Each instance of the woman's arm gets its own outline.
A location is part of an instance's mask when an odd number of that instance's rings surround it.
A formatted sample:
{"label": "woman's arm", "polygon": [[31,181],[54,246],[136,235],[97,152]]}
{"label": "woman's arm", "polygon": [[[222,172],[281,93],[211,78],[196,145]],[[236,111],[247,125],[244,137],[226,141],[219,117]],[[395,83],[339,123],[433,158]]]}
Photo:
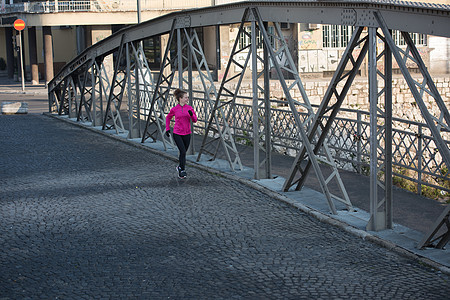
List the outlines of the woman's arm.
{"label": "woman's arm", "polygon": [[174,108],[172,108],[169,113],[166,117],[166,131],[170,131],[170,124],[171,120],[173,117],[175,113],[174,112]]}
{"label": "woman's arm", "polygon": [[196,123],[198,119],[195,112],[193,108],[191,106],[190,111],[192,112],[192,116],[190,113],[191,119],[193,122],[194,123]]}

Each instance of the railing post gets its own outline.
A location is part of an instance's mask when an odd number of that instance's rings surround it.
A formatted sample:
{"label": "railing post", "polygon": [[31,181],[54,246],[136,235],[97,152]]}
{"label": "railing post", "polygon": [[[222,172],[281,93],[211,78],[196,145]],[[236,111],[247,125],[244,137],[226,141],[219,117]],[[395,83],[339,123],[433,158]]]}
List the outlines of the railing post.
{"label": "railing post", "polygon": [[418,169],[418,190],[417,192],[420,196],[422,192],[421,184],[422,180],[422,173],[423,169],[422,167],[423,145],[422,140],[423,128],[422,124],[419,124],[418,129],[417,139],[418,141],[418,151],[417,155],[418,165],[417,163]]}
{"label": "railing post", "polygon": [[259,127],[259,117],[258,82],[257,57],[257,45],[256,36],[257,38],[256,22],[254,19],[251,23],[251,60],[252,82],[253,95],[252,100],[252,114],[253,136],[253,155],[254,161],[253,166],[255,171],[254,175],[254,179],[259,180],[260,178],[260,169],[259,171],[260,163],[260,148],[259,144],[260,140]]}
{"label": "railing post", "polygon": [[357,162],[357,171],[360,175],[362,171],[361,163],[362,161],[361,140],[362,135],[361,131],[362,129],[361,118],[361,113],[358,109],[357,114],[357,134],[356,138],[357,144],[357,158],[356,156]]}

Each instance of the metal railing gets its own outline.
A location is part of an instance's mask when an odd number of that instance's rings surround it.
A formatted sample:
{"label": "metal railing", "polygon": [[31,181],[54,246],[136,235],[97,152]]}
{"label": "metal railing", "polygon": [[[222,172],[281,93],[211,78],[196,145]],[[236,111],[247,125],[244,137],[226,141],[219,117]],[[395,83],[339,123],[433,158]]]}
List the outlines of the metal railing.
{"label": "metal railing", "polygon": [[[68,12],[102,12],[125,11],[137,11],[137,1],[135,0],[112,1],[102,0],[97,1],[51,1],[29,2],[13,4],[8,4],[2,7],[0,13],[45,13]],[[192,1],[170,0],[159,1],[157,0],[141,0],[141,10],[150,10],[181,9],[202,7],[211,6],[212,4],[211,0],[196,0]]]}

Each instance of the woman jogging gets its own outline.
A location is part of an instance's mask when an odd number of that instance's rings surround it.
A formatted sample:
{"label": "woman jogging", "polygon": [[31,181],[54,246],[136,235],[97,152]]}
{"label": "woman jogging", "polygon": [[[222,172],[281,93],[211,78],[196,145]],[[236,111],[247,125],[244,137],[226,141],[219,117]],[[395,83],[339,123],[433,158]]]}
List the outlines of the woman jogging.
{"label": "woman jogging", "polygon": [[186,165],[186,153],[190,143],[191,133],[191,128],[190,121],[197,122],[197,117],[193,108],[187,104],[189,100],[189,95],[184,91],[177,88],[174,92],[174,97],[178,100],[178,105],[172,108],[166,118],[166,134],[169,138],[171,132],[170,129],[170,124],[171,120],[175,115],[175,124],[173,130],[173,138],[179,150],[179,165],[177,168],[179,178],[186,178],[185,163]]}

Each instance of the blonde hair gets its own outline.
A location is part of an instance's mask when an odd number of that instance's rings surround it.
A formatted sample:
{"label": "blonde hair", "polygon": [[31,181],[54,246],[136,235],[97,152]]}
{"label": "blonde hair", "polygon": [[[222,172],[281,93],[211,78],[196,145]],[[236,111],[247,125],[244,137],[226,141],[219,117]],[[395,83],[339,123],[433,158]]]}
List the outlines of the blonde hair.
{"label": "blonde hair", "polygon": [[187,92],[183,90],[179,89],[176,89],[173,94],[177,101],[179,102],[179,99],[183,97],[186,93],[187,95]]}

